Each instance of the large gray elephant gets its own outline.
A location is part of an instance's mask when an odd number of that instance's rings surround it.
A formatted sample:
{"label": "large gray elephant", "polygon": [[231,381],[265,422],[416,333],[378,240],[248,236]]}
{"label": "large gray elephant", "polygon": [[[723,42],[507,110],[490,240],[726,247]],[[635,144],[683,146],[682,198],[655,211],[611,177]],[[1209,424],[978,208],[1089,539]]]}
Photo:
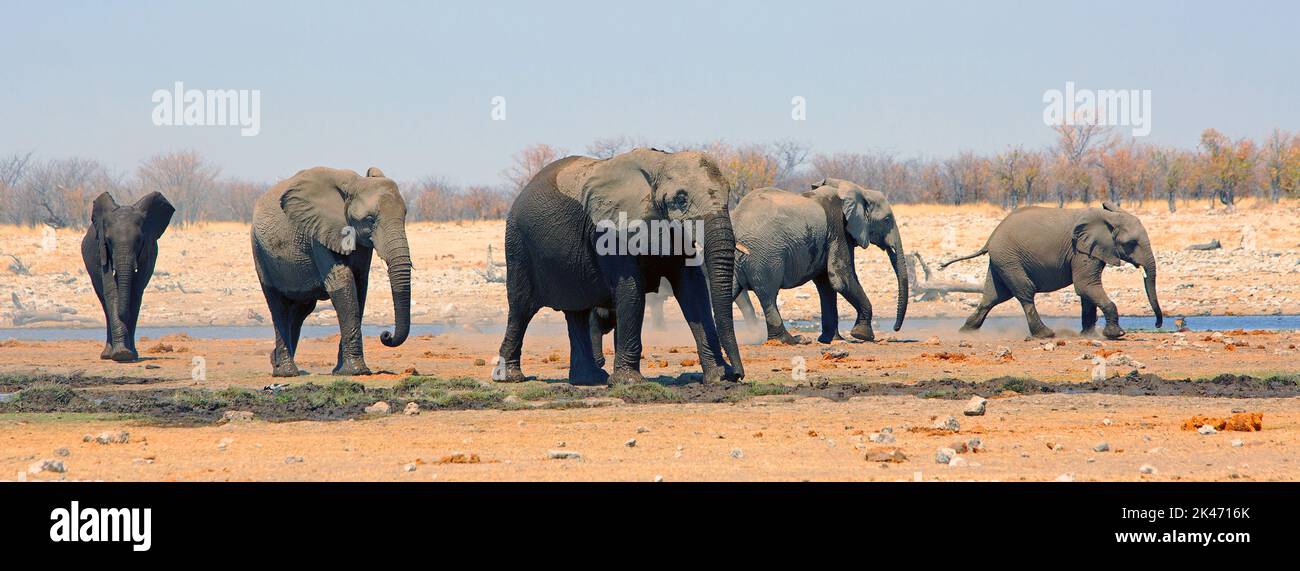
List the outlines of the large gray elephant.
{"label": "large gray elephant", "polygon": [[1012,298],[1021,302],[1032,336],[1052,337],[1055,333],[1043,323],[1034,305],[1035,293],[1056,291],[1073,283],[1082,303],[1082,332],[1086,334],[1094,333],[1098,307],[1105,314],[1106,323],[1103,333],[1108,338],[1115,339],[1125,335],[1119,325],[1116,305],[1109,298],[1102,285],[1102,271],[1107,265],[1120,266],[1124,261],[1144,270],[1146,295],[1156,318],[1156,328],[1162,327],[1163,317],[1156,291],[1156,261],[1147,231],[1138,218],[1110,202],[1105,202],[1102,208],[1074,209],[1027,207],[1012,212],[995,229],[982,249],[972,254],[944,262],[941,269],[953,263],[987,254],[989,259],[982,301],[963,326],[962,331],[979,330],[991,308]]}
{"label": "large gray elephant", "polygon": [[255,204],[252,232],[252,248],[255,265],[275,328],[275,348],[271,355],[274,376],[295,376],[299,374],[294,359],[302,325],[319,300],[331,299],[341,329],[335,375],[370,375],[363,357],[361,327],[373,250],[386,262],[394,302],[395,332],[382,332],[380,341],[389,348],[401,345],[409,335],[411,256],[405,230],[406,205],[395,183],[374,166],[363,177],[350,170],[319,167],[303,170],[269,189]]}
{"label": "large gray elephant", "polygon": [[[744,375],[734,333],[730,306],[735,242],[728,210],[730,187],[711,158],[699,152],[668,153],[652,149],[637,149],[605,160],[573,156],[549,164],[530,181],[512,205],[505,228],[509,317],[500,351],[501,367],[494,375],[495,380],[524,381],[520,363],[523,337],[531,319],[543,306],[565,312],[571,347],[568,381],[575,384],[640,382],[641,333],[646,294],[666,277],[694,335],[706,383]],[[596,309],[608,309],[615,333],[616,354],[611,377],[597,363],[601,332],[590,314]],[[649,228],[651,243],[635,242],[636,226]],[[629,240],[611,251],[623,221]]]}
{"label": "large gray elephant", "polygon": [[99,358],[122,362],[133,361],[138,358],[135,342],[136,327],[144,291],[150,281],[158,254],[157,242],[168,226],[175,209],[162,194],[154,192],[142,197],[133,205],[119,206],[108,192],[98,195],[93,204],[90,226],[82,242],[83,261],[105,316],[106,328],[106,344]]}
{"label": "large gray elephant", "polygon": [[806,342],[799,336],[791,335],[786,329],[776,303],[779,290],[797,287],[812,280],[817,288],[821,304],[822,332],[817,341],[827,343],[840,338],[836,293],[843,296],[857,311],[855,324],[850,333],[856,339],[873,340],[872,307],[859,282],[854,263],[854,248],[876,245],[887,253],[897,279],[898,293],[894,331],[901,329],[908,305],[908,274],[902,240],[891,207],[883,194],[844,180],[828,178],[812,186],[812,191],[797,194],[774,188],[759,189],[747,194],[734,211],[738,253],[735,295],[748,324],[756,320],[746,292],[751,290],[757,295],[765,315],[768,339],[790,344]]}

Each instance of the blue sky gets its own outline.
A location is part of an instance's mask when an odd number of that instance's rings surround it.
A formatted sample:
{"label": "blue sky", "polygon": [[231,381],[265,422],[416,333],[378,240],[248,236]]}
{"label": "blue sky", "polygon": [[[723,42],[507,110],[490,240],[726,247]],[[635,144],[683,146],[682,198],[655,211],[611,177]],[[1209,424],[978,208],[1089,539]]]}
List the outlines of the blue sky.
{"label": "blue sky", "polygon": [[[1042,121],[1043,93],[1072,81],[1081,88],[1152,90],[1152,142],[1192,147],[1206,126],[1237,136],[1263,137],[1272,127],[1300,130],[1300,4],[1293,2],[1224,3],[1220,2],[615,2],[53,2],[0,0],[7,24],[0,40],[0,154],[33,149],[40,157],[92,156],[123,172],[161,150],[196,149],[233,176],[272,181],[314,164],[360,169],[376,164],[399,181],[436,173],[463,184],[497,183],[513,152],[538,141],[579,152],[594,138],[626,134],[654,141],[764,142],[793,137],[819,152],[891,150],[902,156],[945,156],[965,149],[993,153],[1013,144],[1045,146],[1053,135]],[[261,91],[261,134],[242,138],[236,128],[154,127],[151,94],[178,81],[197,89],[256,89]],[[807,121],[790,120],[790,99],[799,94],[807,99]],[[506,97],[507,121],[491,121],[491,98]]]}

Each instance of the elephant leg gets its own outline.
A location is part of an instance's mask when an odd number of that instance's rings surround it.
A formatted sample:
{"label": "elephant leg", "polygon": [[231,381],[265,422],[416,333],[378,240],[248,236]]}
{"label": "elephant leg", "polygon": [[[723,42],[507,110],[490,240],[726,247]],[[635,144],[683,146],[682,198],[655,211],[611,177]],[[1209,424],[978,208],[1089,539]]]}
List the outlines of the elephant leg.
{"label": "elephant leg", "polygon": [[693,335],[705,383],[715,383],[726,379],[730,373],[722,353],[715,324],[712,318],[708,295],[708,285],[704,275],[699,267],[683,266],[681,272],[670,281],[674,296]]}
{"label": "elephant leg", "polygon": [[566,320],[570,345],[570,358],[568,378],[569,383],[575,385],[589,385],[606,384],[610,376],[597,366],[593,358],[593,348],[591,344],[591,329],[592,323],[591,310],[570,310],[564,312]]}
{"label": "elephant leg", "polygon": [[289,336],[286,341],[288,351],[291,358],[296,356],[296,350],[300,341],[302,327],[305,320],[314,310],[318,302],[312,298],[311,299],[294,303],[289,307],[290,325]]}
{"label": "elephant leg", "polygon": [[[1125,332],[1119,325],[1118,311],[1116,306],[1105,291],[1101,283],[1099,281],[1092,283],[1085,283],[1081,285],[1076,285],[1076,290],[1085,301],[1093,304],[1095,308],[1100,308],[1105,318],[1106,324],[1103,330],[1104,336],[1110,339],[1117,339],[1124,336]],[[1095,325],[1095,312],[1093,317]]]}
{"label": "elephant leg", "polygon": [[338,361],[332,373],[336,375],[369,375],[372,371],[365,365],[362,342],[360,308],[357,289],[352,270],[345,264],[335,264],[324,277],[325,288],[333,304],[339,324],[341,349]]}
{"label": "elephant leg", "polygon": [[154,270],[157,254],[156,244],[146,244],[138,265],[136,278],[133,282],[130,300],[131,305],[128,312],[126,325],[127,335],[125,341],[127,347],[133,354],[138,352],[135,344],[136,336],[136,329],[140,312],[142,308],[142,298]]}
{"label": "elephant leg", "polygon": [[1098,307],[1092,300],[1080,293],[1081,303],[1081,334],[1086,336],[1095,334],[1095,328],[1097,321],[1097,313]]}
{"label": "elephant leg", "polygon": [[291,302],[278,292],[264,286],[263,291],[272,320],[275,337],[275,346],[270,356],[271,363],[273,367],[272,376],[277,377],[295,377],[299,375],[288,340],[292,338],[290,310]]}
{"label": "elephant leg", "polygon": [[523,337],[531,320],[539,309],[530,305],[511,303],[509,308],[505,333],[498,357],[504,361],[501,378],[494,377],[494,380],[506,382],[522,382],[528,379],[521,370],[521,358]]}
{"label": "elephant leg", "polygon": [[777,296],[779,290],[769,289],[764,289],[754,291],[763,310],[767,328],[767,341],[774,341],[785,344],[794,345],[808,343],[803,337],[790,334],[785,327],[777,306]]}
{"label": "elephant leg", "polygon": [[832,279],[831,284],[838,293],[843,296],[854,307],[857,314],[854,326],[850,332],[852,337],[865,341],[874,341],[874,334],[871,323],[873,315],[872,307],[869,299],[863,290],[854,273],[850,274],[839,280]]}
{"label": "elephant leg", "polygon": [[589,328],[589,334],[593,361],[598,368],[603,368],[606,362],[603,350],[603,336],[615,328],[615,317],[611,310],[599,307],[592,310]]}
{"label": "elephant leg", "polygon": [[990,311],[996,306],[1009,300],[1013,297],[1010,291],[995,274],[991,266],[985,279],[983,297],[975,312],[970,316],[961,328],[964,333],[980,329]]}
{"label": "elephant leg", "polygon": [[814,278],[813,282],[817,290],[820,303],[822,332],[818,339],[819,343],[830,343],[836,340],[844,340],[838,329],[838,301],[837,294],[832,286],[828,276],[824,274]]}
{"label": "elephant leg", "polygon": [[616,351],[611,382],[616,384],[641,382],[645,380],[639,370],[642,353],[641,333],[645,310],[645,292],[639,270],[633,263],[629,270],[614,278],[614,287],[615,343]]}
{"label": "elephant leg", "polygon": [[746,328],[758,327],[757,317],[754,308],[750,299],[748,290],[742,289],[738,290],[733,301],[739,308],[742,314]]}
{"label": "elephant leg", "polygon": [[1034,299],[1031,295],[1030,297],[1018,297],[1027,320],[1030,330],[1031,335],[1036,338],[1050,338],[1055,336],[1055,332],[1043,323],[1034,303]]}
{"label": "elephant leg", "polygon": [[108,304],[106,302],[101,278],[102,274],[96,270],[89,271],[93,288],[98,299],[105,317],[106,339],[105,346],[100,355],[100,359],[107,360],[111,360],[112,350],[112,319]]}

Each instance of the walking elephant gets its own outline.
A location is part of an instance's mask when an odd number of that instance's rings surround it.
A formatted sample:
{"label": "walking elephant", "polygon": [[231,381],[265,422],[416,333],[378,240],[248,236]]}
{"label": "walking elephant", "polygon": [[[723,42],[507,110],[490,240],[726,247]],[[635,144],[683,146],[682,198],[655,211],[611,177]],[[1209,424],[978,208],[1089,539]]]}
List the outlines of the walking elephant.
{"label": "walking elephant", "polygon": [[157,242],[168,226],[175,209],[161,193],[152,192],[131,205],[120,207],[108,192],[98,195],[93,204],[90,224],[81,246],[83,261],[105,316],[107,341],[99,358],[123,362],[135,361],[138,357],[135,342],[135,333],[143,295],[153,273],[158,253]]}
{"label": "walking elephant", "polygon": [[303,322],[320,300],[331,299],[341,331],[334,375],[370,375],[363,356],[361,328],[373,250],[386,262],[394,304],[395,332],[384,331],[379,339],[387,347],[401,346],[409,334],[411,257],[405,229],[406,205],[395,183],[374,166],[363,176],[349,170],[319,167],[303,170],[271,188],[256,201],[251,235],[254,263],[275,328],[275,348],[271,355],[274,376],[298,376],[294,360]]}
{"label": "walking elephant", "polygon": [[[524,187],[508,214],[505,237],[509,314],[495,380],[524,381],[520,364],[523,336],[532,317],[543,307],[564,311],[570,339],[569,382],[576,384],[640,382],[641,332],[647,292],[655,290],[663,277],[669,283],[694,336],[706,382],[743,377],[743,367],[735,339],[730,304],[732,288],[735,242],[728,210],[730,187],[713,161],[702,153],[637,149],[605,160],[573,156],[548,164]],[[592,309],[607,310],[615,333],[616,353],[611,376],[597,364],[601,335]]]}
{"label": "walking elephant", "polygon": [[1099,307],[1107,320],[1103,333],[1108,338],[1115,339],[1125,335],[1119,325],[1117,308],[1103,289],[1101,277],[1105,266],[1118,266],[1126,262],[1144,270],[1146,294],[1155,316],[1157,329],[1162,326],[1163,318],[1156,291],[1156,261],[1147,231],[1138,218],[1110,202],[1105,202],[1102,208],[1073,209],[1028,207],[1013,211],[997,226],[982,249],[970,255],[943,262],[939,267],[988,254],[989,260],[982,301],[963,326],[962,331],[979,330],[991,308],[1014,297],[1020,302],[1025,313],[1031,334],[1036,337],[1053,337],[1055,332],[1044,325],[1034,305],[1034,294],[1055,291],[1073,283],[1082,303],[1082,332],[1089,335],[1095,331]]}
{"label": "walking elephant", "polygon": [[850,333],[856,339],[873,340],[872,307],[857,278],[854,260],[854,248],[875,245],[887,253],[898,283],[898,292],[894,330],[901,329],[908,305],[908,274],[902,241],[891,207],[882,193],[867,189],[848,181],[828,178],[814,185],[809,193],[797,194],[774,188],[763,188],[749,193],[735,209],[734,222],[736,227],[738,256],[734,299],[738,302],[748,324],[756,319],[746,291],[754,291],[765,313],[768,339],[790,344],[807,342],[801,337],[792,335],[786,330],[776,302],[779,291],[800,286],[812,279],[817,289],[821,303],[822,331],[817,341],[827,343],[841,338],[838,328],[837,294],[842,295],[857,311],[856,321]]}

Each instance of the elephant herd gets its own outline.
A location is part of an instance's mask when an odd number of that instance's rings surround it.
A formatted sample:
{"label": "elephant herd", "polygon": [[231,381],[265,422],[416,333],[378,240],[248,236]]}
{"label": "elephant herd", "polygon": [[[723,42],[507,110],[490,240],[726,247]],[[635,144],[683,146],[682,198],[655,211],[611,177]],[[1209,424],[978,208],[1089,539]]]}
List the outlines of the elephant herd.
{"label": "elephant herd", "polygon": [[[809,342],[786,330],[776,302],[779,291],[814,282],[821,303],[821,344],[839,339],[837,296],[843,296],[857,314],[849,335],[861,341],[873,340],[872,307],[855,274],[854,248],[875,245],[887,253],[899,287],[894,331],[901,329],[908,305],[908,272],[899,225],[885,195],[848,181],[827,178],[800,194],[774,188],[755,189],[732,207],[732,191],[716,162],[705,153],[638,149],[609,158],[567,157],[545,166],[521,191],[508,213],[505,231],[508,317],[493,380],[509,382],[526,380],[520,364],[524,335],[531,320],[543,307],[564,312],[570,343],[569,382],[576,384],[626,383],[640,381],[641,336],[648,295],[673,295],[694,338],[705,383],[741,379],[745,374],[730,307],[738,303],[747,323],[757,322],[747,292],[757,295],[765,317],[768,341],[791,344]],[[334,375],[367,375],[361,329],[373,252],[386,262],[394,305],[395,330],[380,335],[385,347],[402,345],[410,331],[412,257],[405,229],[406,204],[395,182],[373,167],[363,175],[347,170],[318,167],[301,171],[271,188],[256,201],[251,232],[252,257],[274,327],[273,376],[298,376],[295,357],[303,322],[321,300],[331,300],[341,329]],[[1126,262],[1144,269],[1147,294],[1159,328],[1163,320],[1155,289],[1156,265],[1149,238],[1139,219],[1108,202],[1098,209],[1020,208],[1007,216],[977,253],[943,263],[989,255],[982,302],[961,329],[978,330],[991,308],[1014,297],[1022,305],[1033,336],[1052,337],[1034,307],[1034,295],[1074,285],[1081,299],[1083,333],[1095,330],[1098,308],[1105,315],[1105,337],[1122,337],[1116,306],[1101,287],[1102,269]],[[81,254],[107,321],[103,359],[134,361],[136,320],[158,253],[157,244],[175,209],[157,192],[122,207],[106,192],[96,199]],[[600,247],[616,230],[613,221],[651,230],[648,242],[612,249]],[[604,371],[603,336],[612,330],[615,352],[610,373]]]}

